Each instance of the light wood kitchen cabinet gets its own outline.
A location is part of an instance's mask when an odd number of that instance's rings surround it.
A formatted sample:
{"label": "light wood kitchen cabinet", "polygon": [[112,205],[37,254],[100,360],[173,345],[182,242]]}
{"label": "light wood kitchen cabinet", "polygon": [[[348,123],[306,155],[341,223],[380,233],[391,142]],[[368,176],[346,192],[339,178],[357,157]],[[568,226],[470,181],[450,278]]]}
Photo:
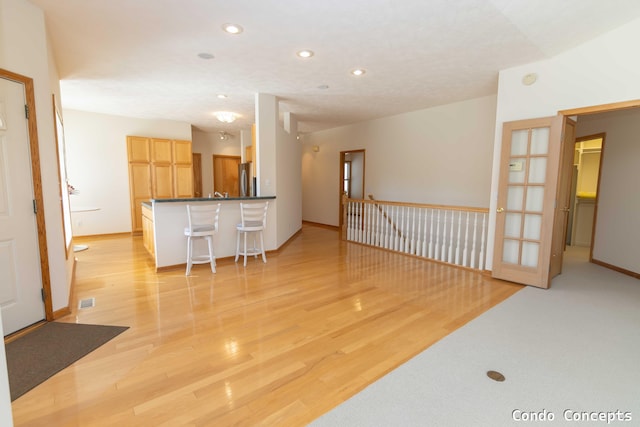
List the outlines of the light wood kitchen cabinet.
{"label": "light wood kitchen cabinet", "polygon": [[127,143],[128,155],[129,163],[148,163],[151,161],[150,152],[150,142],[149,138],[131,136],[127,138]]}
{"label": "light wood kitchen cabinet", "polygon": [[177,140],[173,142],[173,163],[177,165],[192,165],[192,145],[191,141],[181,141]]}
{"label": "light wood kitchen cabinet", "polygon": [[193,197],[193,172],[192,165],[174,165],[174,173],[175,177],[174,182],[174,188],[173,190],[174,198],[189,198]]}
{"label": "light wood kitchen cabinet", "polygon": [[139,163],[129,162],[130,194],[132,221],[132,228],[133,232],[142,230],[142,223],[141,202],[150,200],[152,198],[151,183],[151,165],[148,163]]}
{"label": "light wood kitchen cabinet", "polygon": [[161,199],[174,197],[173,188],[174,179],[173,178],[173,166],[170,164],[160,164],[152,163],[152,192],[153,198]]}
{"label": "light wood kitchen cabinet", "polygon": [[153,138],[151,141],[151,162],[159,164],[169,164],[173,163],[173,141],[166,139],[162,139]]}
{"label": "light wood kitchen cabinet", "polygon": [[143,237],[143,244],[152,257],[155,257],[155,246],[154,235],[153,220],[152,209],[148,206],[141,204],[142,229]]}
{"label": "light wood kitchen cabinet", "polygon": [[165,139],[134,136],[127,136],[127,147],[129,166],[130,194],[132,226],[132,232],[137,233],[143,232],[143,223],[141,207],[141,202],[153,199],[182,198],[193,198],[193,175],[191,145],[191,141]]}

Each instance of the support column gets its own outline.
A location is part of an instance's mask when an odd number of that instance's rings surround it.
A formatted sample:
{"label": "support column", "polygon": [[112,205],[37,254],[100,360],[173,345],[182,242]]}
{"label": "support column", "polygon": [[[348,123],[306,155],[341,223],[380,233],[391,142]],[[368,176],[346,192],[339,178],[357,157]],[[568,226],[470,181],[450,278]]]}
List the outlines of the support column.
{"label": "support column", "polygon": [[258,195],[263,196],[276,196],[276,147],[278,116],[278,105],[277,98],[273,95],[257,93],[256,96],[256,165],[257,185]]}

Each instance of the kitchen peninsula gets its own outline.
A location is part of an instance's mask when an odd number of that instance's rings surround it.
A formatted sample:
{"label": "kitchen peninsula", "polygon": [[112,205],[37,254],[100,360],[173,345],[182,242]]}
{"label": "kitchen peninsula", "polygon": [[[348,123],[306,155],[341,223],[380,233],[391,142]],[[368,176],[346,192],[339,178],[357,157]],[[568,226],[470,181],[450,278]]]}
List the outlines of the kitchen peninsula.
{"label": "kitchen peninsula", "polygon": [[[240,202],[269,202],[269,207],[267,215],[267,226],[264,233],[265,250],[276,250],[275,215],[276,207],[275,196],[258,197],[202,198],[154,199],[148,202],[142,202],[143,228],[143,240],[146,248],[154,259],[157,271],[186,265],[187,240],[184,234],[184,229],[188,224],[186,205],[191,204],[221,204],[218,233],[214,236],[214,250],[217,259],[221,258],[235,256],[236,248],[236,226],[240,221]],[[199,253],[206,252],[206,246],[204,242],[196,241],[194,245],[194,252]]]}

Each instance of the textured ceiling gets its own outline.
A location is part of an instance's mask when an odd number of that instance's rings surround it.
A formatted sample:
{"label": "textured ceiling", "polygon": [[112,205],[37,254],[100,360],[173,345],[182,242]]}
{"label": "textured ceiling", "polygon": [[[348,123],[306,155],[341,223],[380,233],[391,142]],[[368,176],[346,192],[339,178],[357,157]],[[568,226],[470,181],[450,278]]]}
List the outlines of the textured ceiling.
{"label": "textured ceiling", "polygon": [[[639,0],[393,0],[102,0],[30,0],[44,10],[61,81],[63,108],[142,118],[168,119],[189,122],[200,130],[237,132],[254,122],[254,93],[267,93],[281,98],[281,111],[290,111],[298,117],[300,132],[309,132],[496,93],[499,70],[553,56],[640,16]],[[234,111],[241,116],[234,124],[220,124],[213,116],[214,111]],[[229,22],[241,25],[245,31],[237,36],[222,32],[221,25]],[[312,49],[316,55],[305,60],[296,57],[297,50]],[[358,66],[367,69],[366,75],[356,78],[348,72]],[[215,58],[207,60],[199,58],[198,53],[211,53]],[[226,94],[228,99],[218,99],[217,94]]]}

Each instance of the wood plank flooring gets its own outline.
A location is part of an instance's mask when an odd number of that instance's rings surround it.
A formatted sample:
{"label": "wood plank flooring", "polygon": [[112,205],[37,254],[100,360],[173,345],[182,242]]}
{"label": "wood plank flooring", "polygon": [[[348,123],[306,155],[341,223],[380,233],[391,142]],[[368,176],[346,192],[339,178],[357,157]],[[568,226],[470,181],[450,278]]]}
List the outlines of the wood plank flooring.
{"label": "wood plank flooring", "polygon": [[[280,251],[269,255],[267,265],[251,257],[246,268],[227,259],[218,261],[217,275],[210,272],[208,265],[194,266],[191,277],[186,277],[183,270],[156,273],[139,237],[123,236],[75,239],[90,246],[89,250],[75,254],[78,260],[72,314],[60,320],[71,322],[130,326],[129,330],[16,400],[12,406],[15,426],[179,426],[274,425],[301,426],[307,424],[462,325],[521,289],[519,285],[493,280],[482,274],[340,241],[337,231],[306,224],[298,235]],[[95,296],[96,307],[77,310],[78,300]]]}

